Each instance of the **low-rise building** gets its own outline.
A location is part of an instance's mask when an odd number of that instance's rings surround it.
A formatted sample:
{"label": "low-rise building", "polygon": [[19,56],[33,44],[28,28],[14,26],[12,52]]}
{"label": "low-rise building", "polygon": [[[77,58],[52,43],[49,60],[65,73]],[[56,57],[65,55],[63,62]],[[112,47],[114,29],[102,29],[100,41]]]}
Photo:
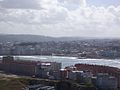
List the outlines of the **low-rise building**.
{"label": "low-rise building", "polygon": [[94,78],[94,82],[93,82],[96,86],[98,89],[99,90],[117,90],[117,79],[116,78],[105,73],[101,73],[99,74],[95,77]]}
{"label": "low-rise building", "polygon": [[81,83],[91,83],[91,79],[92,75],[90,72],[89,74],[87,70],[87,72],[83,71],[69,71],[68,74],[68,79],[73,80],[79,81]]}

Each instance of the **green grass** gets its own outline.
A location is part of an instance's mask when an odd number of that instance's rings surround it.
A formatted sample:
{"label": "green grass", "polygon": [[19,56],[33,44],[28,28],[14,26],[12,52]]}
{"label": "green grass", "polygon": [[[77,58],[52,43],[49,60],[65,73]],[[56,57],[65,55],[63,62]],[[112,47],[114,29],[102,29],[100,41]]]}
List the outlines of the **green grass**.
{"label": "green grass", "polygon": [[0,90],[23,90],[21,89],[27,86],[27,85],[36,84],[41,84],[39,83],[43,84],[47,85],[45,84],[52,85],[53,85],[57,82],[53,80],[54,81],[51,81],[46,79],[42,79],[27,77],[21,77],[17,78],[11,77],[0,77]]}
{"label": "green grass", "polygon": [[10,79],[12,80],[0,80],[0,90],[21,90],[25,85],[18,80],[14,79]]}

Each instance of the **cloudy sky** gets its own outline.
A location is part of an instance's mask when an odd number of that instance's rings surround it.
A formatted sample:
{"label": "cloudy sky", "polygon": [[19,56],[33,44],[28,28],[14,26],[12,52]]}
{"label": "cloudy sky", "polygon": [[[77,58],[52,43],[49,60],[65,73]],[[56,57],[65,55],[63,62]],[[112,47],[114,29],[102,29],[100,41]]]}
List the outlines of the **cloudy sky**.
{"label": "cloudy sky", "polygon": [[84,37],[116,37],[114,38],[119,37],[120,39],[120,0],[0,0],[0,33],[5,34],[30,34],[41,35],[58,37],[65,36],[70,36],[79,37],[77,36]]}

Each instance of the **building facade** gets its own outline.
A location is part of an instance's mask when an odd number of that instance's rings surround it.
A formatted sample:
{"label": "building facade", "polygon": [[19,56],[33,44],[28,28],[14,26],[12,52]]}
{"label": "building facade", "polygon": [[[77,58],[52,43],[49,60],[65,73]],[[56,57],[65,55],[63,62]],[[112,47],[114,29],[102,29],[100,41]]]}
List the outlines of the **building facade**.
{"label": "building facade", "polygon": [[12,56],[7,56],[3,57],[1,62],[0,63],[0,70],[10,73],[21,75],[33,76],[46,77],[47,77],[50,71],[56,71],[60,69],[61,69],[61,63],[53,62],[48,62],[34,61],[19,60],[14,60],[14,57]]}

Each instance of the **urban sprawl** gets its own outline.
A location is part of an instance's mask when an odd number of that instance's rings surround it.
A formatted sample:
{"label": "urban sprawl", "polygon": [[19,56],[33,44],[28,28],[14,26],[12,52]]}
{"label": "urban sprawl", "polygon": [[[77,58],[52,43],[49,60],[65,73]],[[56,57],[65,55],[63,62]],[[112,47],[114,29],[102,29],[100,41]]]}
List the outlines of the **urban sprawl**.
{"label": "urban sprawl", "polygon": [[70,66],[66,67],[63,69],[61,69],[61,63],[53,62],[34,61],[18,60],[14,60],[14,57],[12,56],[3,56],[1,61],[0,59],[0,70],[1,70],[7,73],[10,73],[18,75],[29,76],[33,78],[40,78],[44,79],[60,81],[54,86],[48,86],[44,85],[41,83],[36,85],[32,85],[24,87],[23,90],[120,90],[120,69],[112,67],[95,65],[83,64],[75,64],[74,66]]}
{"label": "urban sprawl", "polygon": [[[35,61],[21,59],[17,60],[13,56],[20,55],[45,55],[49,56],[50,55],[61,56],[65,56],[76,57],[80,59],[88,58],[107,59],[119,59],[120,57],[120,41],[115,39],[111,40],[105,40],[97,39],[99,40],[93,39],[88,39],[88,40],[68,41],[58,41],[38,42],[6,42],[0,43],[0,55],[2,56],[0,59],[0,71],[4,72],[5,74],[9,74],[8,73],[20,76],[27,76],[36,79],[40,79],[44,80],[40,82],[35,83],[37,82],[32,81],[33,84],[27,85],[22,87],[22,90],[120,90],[120,69],[115,67],[105,66],[100,65],[82,64],[79,63],[74,65],[65,67],[66,68],[61,68],[62,63],[47,61],[41,61],[33,60]],[[48,83],[47,84],[42,82],[44,81]]]}
{"label": "urban sprawl", "polygon": [[95,40],[93,39],[90,39],[86,40],[70,41],[56,41],[40,42],[10,42],[0,43],[0,55],[50,55],[67,56],[74,56],[80,58],[100,58],[113,59],[120,58],[120,41],[115,39],[111,40],[111,39],[106,40],[100,39],[101,40],[97,39]]}

